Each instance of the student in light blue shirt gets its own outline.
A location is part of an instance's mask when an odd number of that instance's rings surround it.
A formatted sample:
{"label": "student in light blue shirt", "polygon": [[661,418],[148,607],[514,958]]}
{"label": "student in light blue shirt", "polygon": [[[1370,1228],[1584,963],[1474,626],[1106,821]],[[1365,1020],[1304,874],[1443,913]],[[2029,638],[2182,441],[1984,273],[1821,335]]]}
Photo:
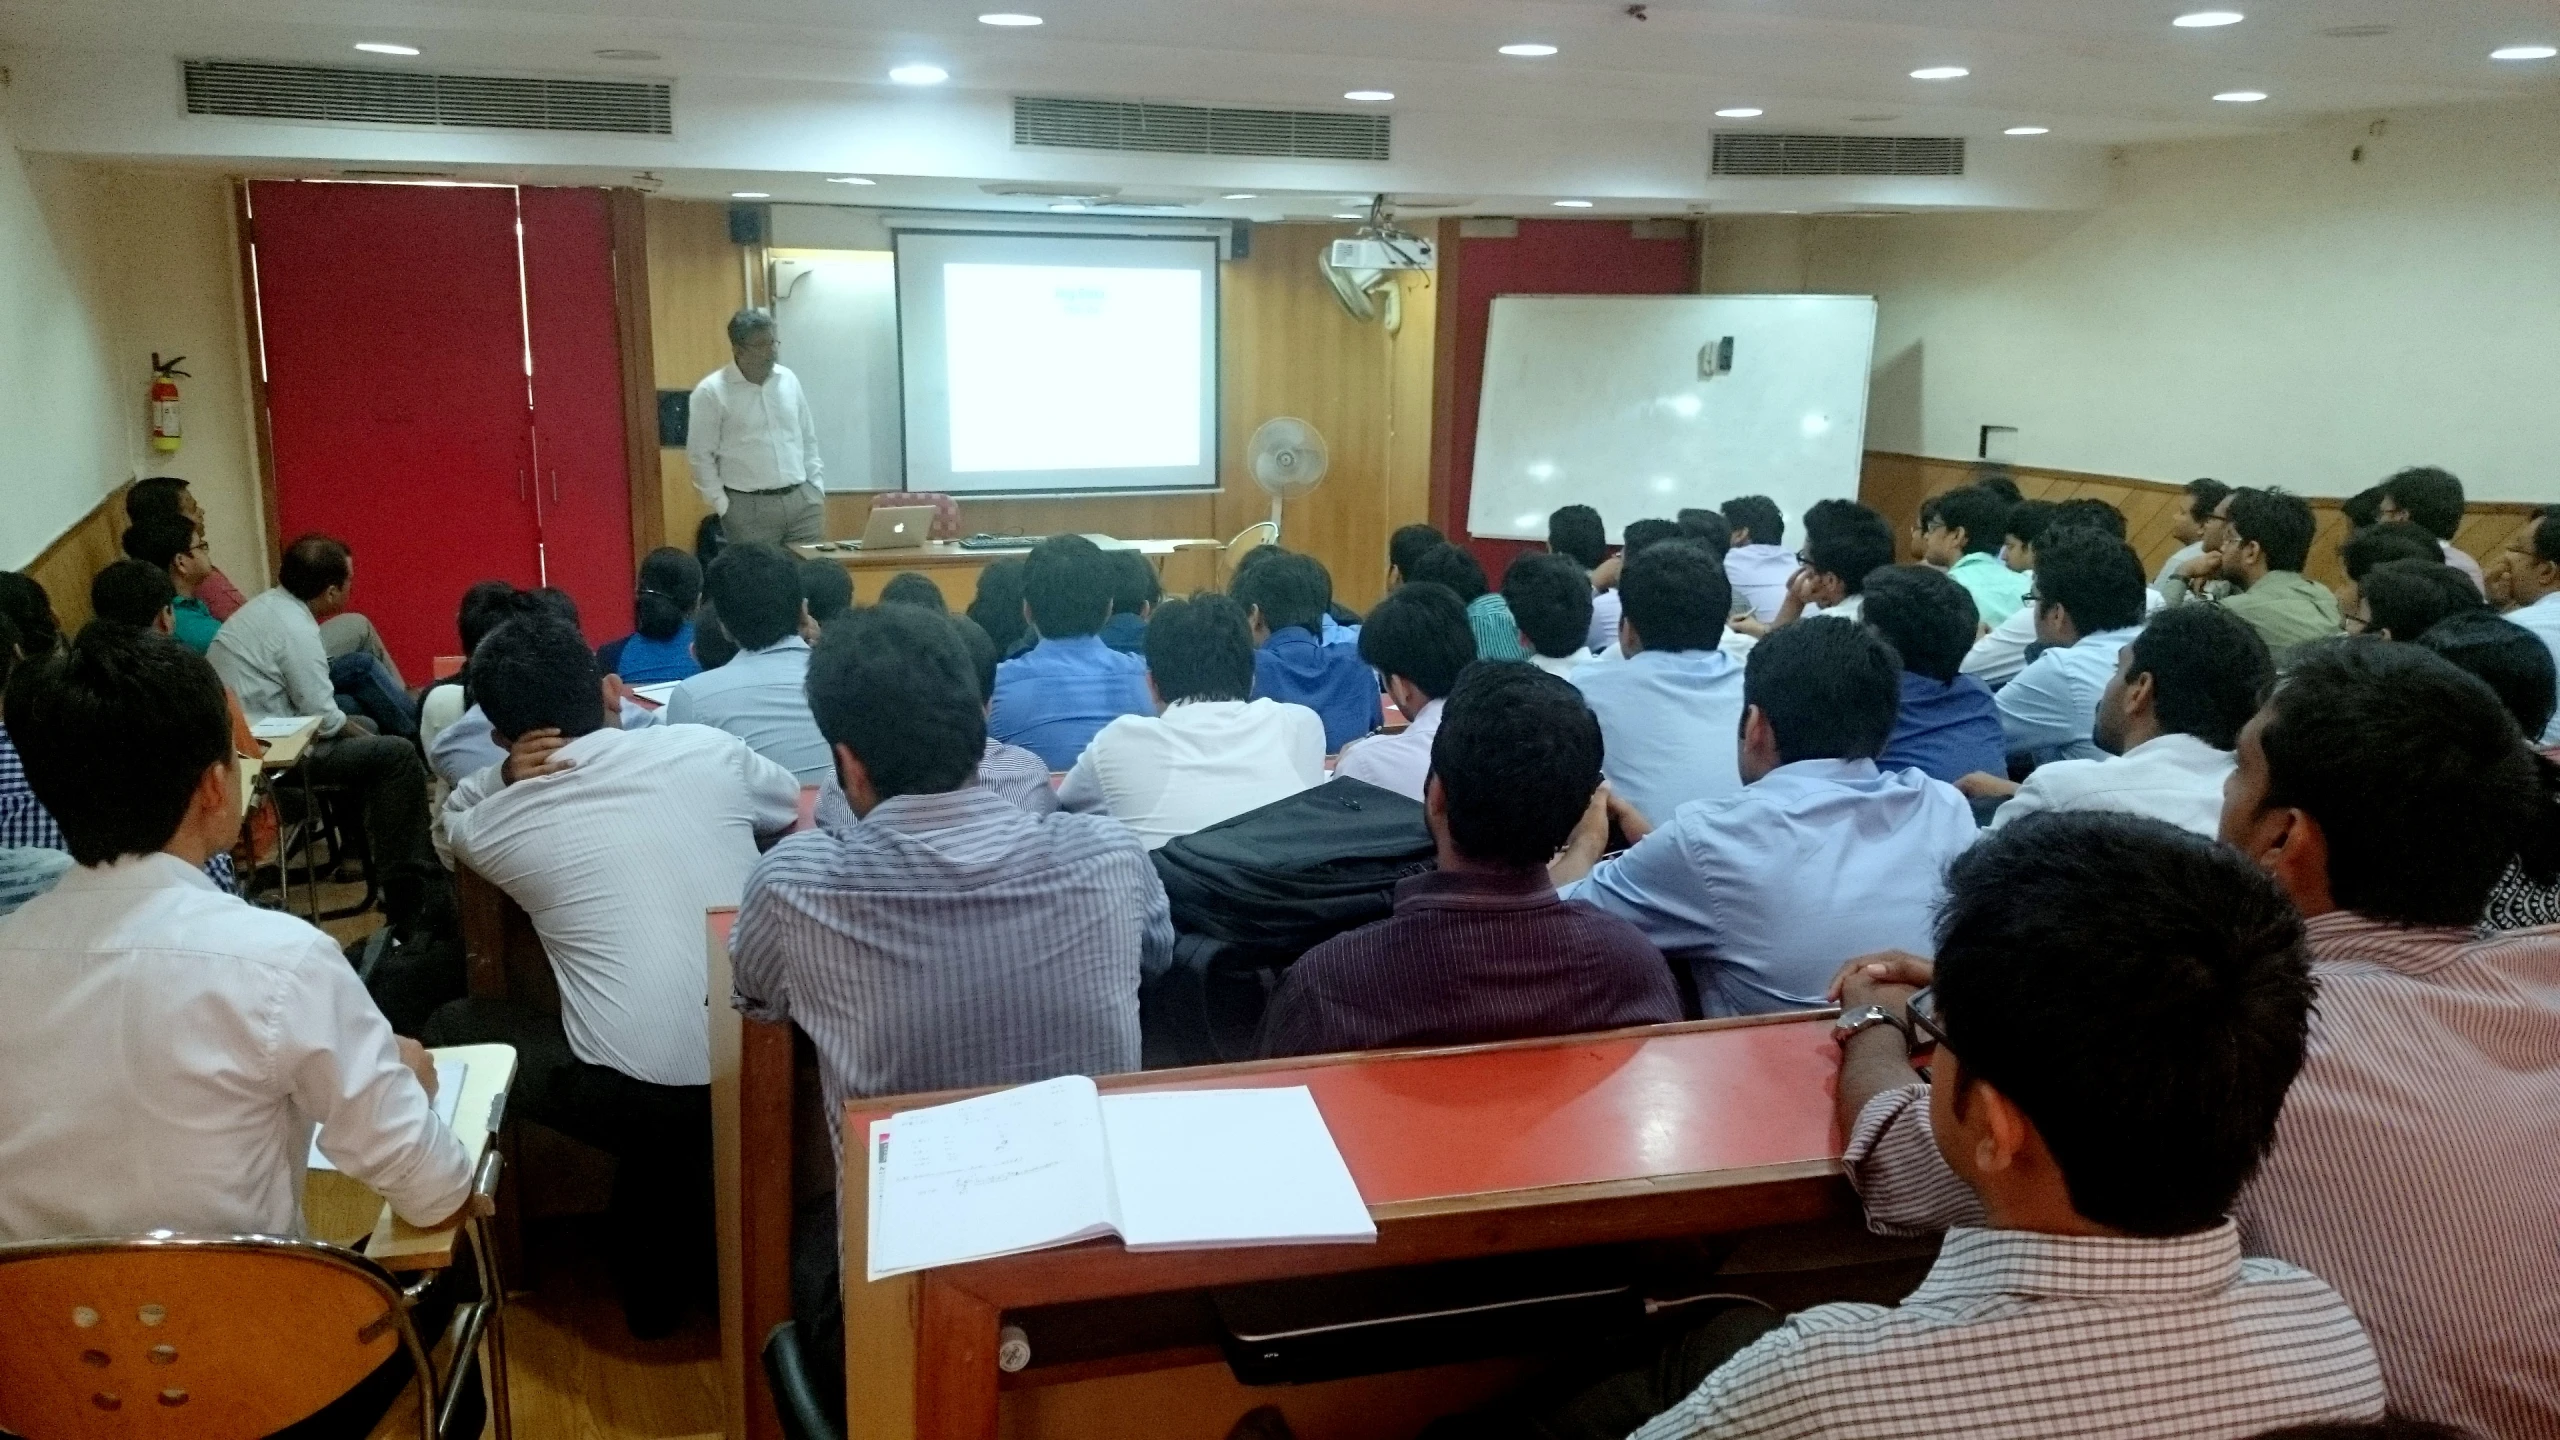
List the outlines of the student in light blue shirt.
{"label": "student in light blue shirt", "polygon": [[1639,548],[1623,565],[1618,588],[1623,601],[1619,635],[1625,658],[1596,660],[1580,667],[1569,677],[1600,721],[1604,738],[1603,772],[1612,791],[1644,814],[1666,822],[1685,803],[1732,795],[1744,785],[1737,761],[1737,736],[1743,711],[1743,667],[1720,649],[1732,594],[1718,557],[1701,541],[1663,540]]}
{"label": "student in light blue shirt", "polygon": [[1774,622],[1786,596],[1787,584],[1800,565],[1796,555],[1784,546],[1785,523],[1777,504],[1765,496],[1742,496],[1726,501],[1719,509],[1730,526],[1730,545],[1723,562],[1733,594],[1748,603],[1752,617],[1764,625]]}
{"label": "student in light blue shirt", "polygon": [[[1859,623],[1818,617],[1774,632],[1754,647],[1745,668],[1740,773],[1747,784],[1735,794],[1686,805],[1654,827],[1613,793],[1606,814],[1596,805],[1550,869],[1561,895],[1629,920],[1693,978],[1700,1013],[1712,1017],[1820,1007],[1833,977],[1850,958],[1889,949],[1928,955],[1946,867],[1978,837],[1970,803],[1952,786],[1909,770],[1881,774],[1875,762],[1896,724],[1900,671],[1889,648]],[[1601,859],[1612,817],[1633,843],[1616,858]]]}
{"label": "student in light blue shirt", "polygon": [[706,573],[705,589],[713,609],[739,649],[729,662],[686,679],[671,693],[661,723],[710,725],[736,735],[758,753],[792,771],[804,786],[821,783],[832,771],[831,753],[814,720],[804,689],[811,648],[800,632],[807,615],[797,563],[777,545],[738,544],[725,548]]}
{"label": "student in light blue shirt", "polygon": [[1023,611],[1039,638],[1032,648],[998,666],[986,731],[999,741],[1036,752],[1052,771],[1068,771],[1095,735],[1120,715],[1155,715],[1144,656],[1111,648],[1099,634],[1113,613],[1114,567],[1111,556],[1080,535],[1057,535],[1042,541],[1027,559],[1022,579]]}
{"label": "student in light blue shirt", "polygon": [[1315,711],[1323,722],[1328,754],[1378,728],[1382,717],[1380,680],[1354,646],[1323,643],[1318,632],[1331,600],[1330,576],[1316,559],[1265,545],[1251,552],[1230,583],[1230,595],[1245,611],[1257,645],[1252,698],[1299,704]]}
{"label": "student in light blue shirt", "polygon": [[2037,550],[2034,585],[2025,602],[2034,610],[2038,641],[2049,647],[1996,695],[2005,744],[2012,753],[2025,752],[2038,761],[2100,758],[2103,754],[2092,738],[2098,702],[2115,671],[2119,651],[2137,635],[2145,613],[2146,579],[2140,559],[2122,540],[2092,529],[2049,530]]}

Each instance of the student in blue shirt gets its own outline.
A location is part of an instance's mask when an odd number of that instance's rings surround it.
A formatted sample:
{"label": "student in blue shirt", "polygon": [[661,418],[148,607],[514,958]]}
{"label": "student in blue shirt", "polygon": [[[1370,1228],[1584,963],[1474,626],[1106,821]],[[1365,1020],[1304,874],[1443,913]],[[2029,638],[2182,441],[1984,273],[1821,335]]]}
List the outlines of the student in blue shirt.
{"label": "student in blue shirt", "polygon": [[1644,813],[1666,821],[1685,803],[1729,795],[1743,786],[1735,753],[1743,706],[1743,667],[1720,649],[1733,598],[1725,570],[1709,547],[1695,540],[1637,541],[1622,568],[1618,589],[1623,601],[1618,637],[1625,659],[1601,657],[1578,667],[1570,678],[1601,722],[1605,745],[1603,772],[1613,792]]}
{"label": "student in blue shirt", "polygon": [[2037,639],[2048,647],[1995,696],[2008,751],[2029,753],[2038,763],[2061,759],[2096,759],[2105,754],[2092,740],[2098,702],[2115,672],[2118,653],[2138,632],[2145,615],[2147,577],[2139,558],[2123,540],[2093,529],[2049,530],[2037,547],[2033,586],[2024,604],[2034,612]]}
{"label": "student in blue shirt", "polygon": [[1134,550],[1119,550],[1106,553],[1112,572],[1111,615],[1099,633],[1104,643],[1115,651],[1144,656],[1146,631],[1155,606],[1162,597],[1162,586],[1154,565],[1147,557]]}
{"label": "student in blue shirt", "polygon": [[707,596],[738,651],[725,663],[680,682],[662,713],[662,724],[707,724],[736,735],[758,753],[792,771],[804,786],[820,784],[833,770],[832,754],[812,715],[805,689],[811,647],[801,632],[807,618],[797,563],[778,545],[757,543],[727,545],[705,574]]}
{"label": "student in blue shirt", "polygon": [[998,666],[987,724],[989,735],[1038,754],[1053,772],[1068,770],[1097,733],[1120,715],[1155,715],[1144,657],[1111,648],[1099,635],[1113,612],[1114,568],[1110,555],[1079,534],[1050,536],[1032,551],[1022,570],[1022,612],[1038,638],[1031,648]]}
{"label": "student in blue shirt", "polygon": [[1928,564],[1883,567],[1865,578],[1863,622],[1893,647],[1901,662],[1899,715],[1891,737],[1877,764],[1884,771],[1912,768],[1950,784],[1973,772],[2005,775],[2006,746],[1993,694],[1979,679],[1959,673],[1980,623],[1974,600],[1962,583]]}
{"label": "student in blue shirt", "polygon": [[634,604],[635,632],[598,649],[599,669],[631,685],[682,681],[703,669],[693,652],[695,629],[692,617],[700,600],[703,581],[702,568],[693,556],[675,547],[660,547],[649,554],[641,564]]}
{"label": "student in blue shirt", "polygon": [[1311,557],[1264,546],[1251,553],[1263,557],[1239,568],[1231,583],[1230,596],[1245,609],[1257,645],[1253,696],[1308,706],[1323,720],[1328,754],[1377,728],[1381,718],[1379,679],[1352,646],[1324,645],[1318,630],[1331,598],[1330,578],[1321,564]]}

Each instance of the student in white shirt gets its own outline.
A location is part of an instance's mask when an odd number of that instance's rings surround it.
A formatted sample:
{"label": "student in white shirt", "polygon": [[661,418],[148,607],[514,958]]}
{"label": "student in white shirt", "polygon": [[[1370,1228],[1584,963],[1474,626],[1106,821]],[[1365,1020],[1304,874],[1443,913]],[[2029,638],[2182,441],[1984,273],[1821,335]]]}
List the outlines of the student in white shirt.
{"label": "student in white shirt", "polygon": [[612,1211],[617,1253],[631,1256],[618,1275],[634,1333],[646,1334],[679,1317],[689,1287],[708,1285],[710,1244],[709,1062],[705,1004],[705,912],[738,903],[761,836],[781,834],[797,820],[800,786],[790,772],[722,730],[684,724],[625,731],[606,723],[607,684],[578,631],[553,614],[521,614],[485,636],[472,657],[473,689],[507,758],[459,783],[444,805],[445,829],[458,860],[503,889],[528,911],[560,988],[557,1017],[520,1002],[471,998],[444,1006],[426,1026],[440,1045],[499,1040],[519,1046],[523,1112],[618,1157]]}
{"label": "student in white shirt", "polygon": [[[2532,632],[2553,654],[2556,664],[2560,664],[2560,512],[2546,511],[2534,524],[2514,534],[2504,553],[2511,595],[2518,607],[2505,613],[2504,618]],[[2527,737],[2543,748],[2560,744],[2560,712],[2555,712],[2555,718],[2539,737]]]}
{"label": "student in white shirt", "polygon": [[2172,524],[2172,537],[2180,542],[2180,548],[2165,560],[2153,579],[2153,588],[2166,603],[2180,603],[2191,596],[2190,579],[2199,584],[2218,576],[2221,521],[2217,510],[2232,488],[2216,479],[2199,478],[2184,485],[2188,500],[2176,511]]}
{"label": "student in white shirt", "polygon": [[2208,837],[2216,836],[2239,732],[2254,714],[2275,673],[2266,646],[2253,628],[2215,606],[2182,606],[2160,612],[2118,653],[2117,664],[2097,707],[2093,739],[2109,758],[2063,760],[2039,766],[2022,785],[1987,774],[1969,775],[1957,783],[1970,797],[2011,796],[1993,815],[1994,830],[2039,811],[2108,810],[2148,816]]}
{"label": "student in white shirt", "polygon": [[1787,584],[1799,566],[1798,558],[1784,547],[1784,517],[1774,502],[1764,496],[1744,496],[1726,501],[1719,509],[1730,525],[1730,546],[1722,560],[1734,598],[1749,605],[1752,618],[1764,625],[1773,623],[1786,596]]}
{"label": "student in white shirt", "polygon": [[1321,717],[1305,706],[1265,698],[1247,700],[1253,686],[1255,645],[1244,613],[1230,598],[1209,592],[1193,599],[1165,601],[1155,607],[1144,635],[1149,687],[1163,711],[1159,716],[1124,715],[1108,723],[1082,752],[1057,792],[1059,806],[1074,813],[1108,813],[1134,830],[1149,849],[1324,782],[1324,735]]}
{"label": "student in white shirt", "polygon": [[2485,594],[2485,577],[2478,562],[2454,543],[2466,511],[2466,498],[2462,482],[2449,471],[2431,465],[2403,469],[2383,481],[2376,515],[2381,523],[2402,522],[2414,524],[2428,533],[2438,547],[2441,562],[2461,572],[2479,592]]}
{"label": "student in white shirt", "polygon": [[1531,552],[1516,557],[1506,570],[1501,592],[1515,620],[1526,662],[1560,678],[1568,677],[1592,655],[1585,643],[1591,627],[1595,599],[1589,575],[1578,560],[1567,554]]}
{"label": "student in white shirt", "polygon": [[1773,628],[1824,615],[1862,622],[1863,585],[1870,572],[1893,564],[1897,546],[1888,521],[1870,508],[1847,501],[1824,501],[1807,513],[1805,524],[1806,541],[1798,570],[1791,576]]}
{"label": "student in white shirt", "polygon": [[1600,514],[1588,505],[1574,504],[1558,508],[1549,516],[1547,550],[1571,559],[1583,567],[1594,592],[1592,610],[1583,648],[1595,653],[1615,643],[1621,602],[1614,588],[1616,566],[1607,566],[1609,550],[1606,527]]}
{"label": "student in white shirt", "polygon": [[813,415],[796,374],[777,363],[779,333],[769,312],[749,307],[734,314],[727,327],[734,360],[700,381],[691,395],[686,450],[694,485],[706,505],[721,518],[727,543],[814,543],[825,539],[821,464]]}
{"label": "student in white shirt", "polygon": [[2091,530],[2050,531],[2038,550],[2035,585],[2022,609],[2034,612],[2038,638],[2047,648],[1995,696],[2005,742],[2012,753],[2026,752],[2039,762],[2096,757],[2099,753],[2092,738],[2098,700],[2115,668],[2116,652],[2133,637],[2144,616],[2145,583],[2139,558],[2121,541]]}
{"label": "student in white shirt", "polygon": [[[2127,532],[2122,514],[2106,502],[2082,497],[2053,506],[2041,501],[2024,501],[2012,508],[2002,562],[2014,569],[2032,572],[2043,539],[2070,529],[2095,529],[2123,541]],[[2007,619],[1993,626],[1977,640],[1963,663],[1962,671],[1996,690],[2018,676],[2042,642],[2037,631],[2036,605],[2022,604]],[[2156,590],[2144,598],[2145,613],[2163,608],[2169,602]]]}
{"label": "student in white shirt", "polygon": [[1438,731],[1442,701],[1454,689],[1459,673],[1477,658],[1475,640],[1464,603],[1446,586],[1419,581],[1399,587],[1365,617],[1359,647],[1360,657],[1385,678],[1386,694],[1409,723],[1401,733],[1374,735],[1345,746],[1334,774],[1367,782],[1422,802],[1429,773],[1431,748]]}

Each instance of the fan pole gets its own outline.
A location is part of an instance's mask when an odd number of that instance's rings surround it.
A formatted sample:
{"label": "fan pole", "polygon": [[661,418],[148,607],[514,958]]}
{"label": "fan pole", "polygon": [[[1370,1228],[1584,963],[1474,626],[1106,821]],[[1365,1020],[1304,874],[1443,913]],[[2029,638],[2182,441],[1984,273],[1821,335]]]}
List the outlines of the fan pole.
{"label": "fan pole", "polygon": [[1280,544],[1284,502],[1280,496],[1274,494],[1271,514],[1272,538],[1271,543],[1275,545]]}

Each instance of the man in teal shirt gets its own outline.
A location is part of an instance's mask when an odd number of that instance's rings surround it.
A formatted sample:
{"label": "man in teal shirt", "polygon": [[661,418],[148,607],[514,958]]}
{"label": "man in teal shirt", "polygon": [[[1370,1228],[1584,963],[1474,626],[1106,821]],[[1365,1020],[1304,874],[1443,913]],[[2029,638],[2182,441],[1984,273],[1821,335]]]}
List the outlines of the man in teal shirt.
{"label": "man in teal shirt", "polygon": [[172,606],[173,635],[179,642],[199,655],[207,653],[221,624],[197,595],[198,588],[213,571],[208,545],[197,524],[173,512],[151,516],[136,523],[122,537],[126,555],[167,572],[177,594]]}
{"label": "man in teal shirt", "polygon": [[1938,497],[1922,537],[1923,561],[1944,570],[1973,596],[1981,625],[1994,628],[2022,607],[2032,573],[2012,570],[2000,558],[2010,503],[1998,494],[1976,485],[1953,490]]}

